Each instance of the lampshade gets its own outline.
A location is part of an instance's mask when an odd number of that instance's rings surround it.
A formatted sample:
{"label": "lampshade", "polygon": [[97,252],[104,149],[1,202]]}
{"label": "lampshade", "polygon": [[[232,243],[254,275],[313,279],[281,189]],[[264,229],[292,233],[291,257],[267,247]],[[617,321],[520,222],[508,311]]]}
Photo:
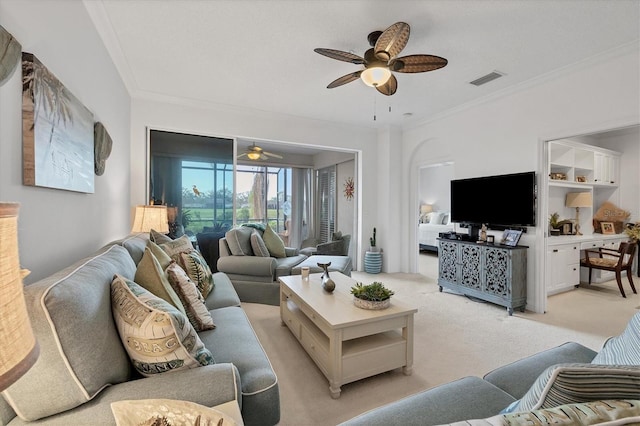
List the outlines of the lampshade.
{"label": "lampshade", "polygon": [[247,152],[247,157],[251,160],[256,160],[260,159],[261,155],[260,153],[256,152],[249,152],[248,154]]}
{"label": "lampshade", "polygon": [[565,202],[566,207],[592,207],[593,203],[592,196],[591,192],[578,192],[574,193],[567,193],[566,196],[566,204]]}
{"label": "lampshade", "polygon": [[134,233],[148,232],[152,229],[161,233],[169,233],[167,207],[163,205],[140,205],[136,207],[134,220],[131,232]]}
{"label": "lampshade", "polygon": [[391,73],[389,69],[384,67],[371,67],[362,71],[360,77],[365,84],[371,87],[380,86],[384,85],[388,81],[391,76]]}
{"label": "lampshade", "polygon": [[420,210],[421,214],[424,214],[429,213],[433,211],[433,209],[432,205],[428,204],[423,204],[422,206],[421,204]]}
{"label": "lampshade", "polygon": [[21,271],[19,263],[17,233],[17,221],[19,205],[14,203],[0,203],[0,391],[4,390],[20,378],[37,360],[39,353],[39,348],[30,324],[23,292],[22,274],[29,271]]}

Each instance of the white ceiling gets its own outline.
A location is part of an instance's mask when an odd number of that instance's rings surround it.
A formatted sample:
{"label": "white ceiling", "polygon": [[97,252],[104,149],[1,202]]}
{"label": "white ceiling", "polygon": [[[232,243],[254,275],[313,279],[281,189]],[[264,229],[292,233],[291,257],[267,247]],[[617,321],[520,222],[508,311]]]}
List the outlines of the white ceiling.
{"label": "white ceiling", "polygon": [[[441,1],[325,0],[228,0],[85,0],[85,5],[133,97],[173,99],[199,104],[203,102],[236,108],[245,108],[369,127],[411,124],[525,82],[631,43],[637,43],[640,35],[640,0],[445,0]],[[326,85],[337,77],[358,70],[361,66],[329,59],[314,52],[315,47],[331,48],[363,55],[368,46],[367,36],[371,31],[384,29],[398,21],[405,21],[412,27],[409,42],[401,54],[431,54],[448,58],[449,64],[440,70],[417,74],[397,74],[398,92],[389,98],[358,81],[333,89],[326,89]],[[507,75],[480,87],[471,86],[468,82],[495,70]]]}

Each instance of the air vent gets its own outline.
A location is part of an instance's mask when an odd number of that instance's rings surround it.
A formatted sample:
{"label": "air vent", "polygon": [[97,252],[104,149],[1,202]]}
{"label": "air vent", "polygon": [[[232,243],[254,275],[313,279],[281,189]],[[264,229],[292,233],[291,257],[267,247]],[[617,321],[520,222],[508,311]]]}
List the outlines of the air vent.
{"label": "air vent", "polygon": [[490,73],[475,80],[469,83],[476,86],[480,86],[496,79],[501,77],[505,75],[506,74],[496,71],[494,71]]}

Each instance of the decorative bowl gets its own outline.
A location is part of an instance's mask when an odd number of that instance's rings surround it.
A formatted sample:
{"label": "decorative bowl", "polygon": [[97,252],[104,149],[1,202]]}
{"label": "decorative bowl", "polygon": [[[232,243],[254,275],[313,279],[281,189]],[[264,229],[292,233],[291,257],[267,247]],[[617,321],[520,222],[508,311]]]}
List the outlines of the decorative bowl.
{"label": "decorative bowl", "polygon": [[356,307],[369,310],[379,310],[388,308],[390,305],[391,298],[381,301],[371,301],[358,298],[354,296],[353,300]]}

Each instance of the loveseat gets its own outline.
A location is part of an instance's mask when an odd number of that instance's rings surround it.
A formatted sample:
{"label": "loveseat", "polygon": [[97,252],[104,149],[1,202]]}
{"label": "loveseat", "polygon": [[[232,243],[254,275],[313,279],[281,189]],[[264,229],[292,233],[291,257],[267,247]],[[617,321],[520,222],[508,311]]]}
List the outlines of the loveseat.
{"label": "loveseat", "polygon": [[[464,425],[498,425],[519,424],[546,425],[549,418],[559,425],[596,424],[615,418],[626,418],[614,424],[640,424],[640,313],[636,313],[622,334],[607,341],[600,352],[596,352],[578,343],[570,342],[498,368],[482,377],[466,377],[413,395],[369,411],[344,422],[339,426],[412,425],[424,426],[445,424]],[[601,420],[596,415],[604,415]]]}
{"label": "loveseat", "polygon": [[[245,425],[275,425],[280,419],[279,392],[277,378],[228,278],[222,273],[213,274],[213,288],[204,302],[216,327],[196,334],[211,353],[214,363],[193,368],[164,372],[143,378],[133,366],[119,332],[112,310],[112,283],[116,274],[124,280],[133,280],[149,243],[149,234],[136,234],[111,243],[88,257],[38,282],[25,286],[25,296],[31,321],[40,349],[39,359],[26,374],[2,393],[0,400],[0,424],[9,426],[33,424],[74,425],[102,425],[115,424],[110,404],[117,401],[141,399],[173,399],[189,401],[210,407],[236,400]],[[186,347],[189,342],[181,341]]]}

